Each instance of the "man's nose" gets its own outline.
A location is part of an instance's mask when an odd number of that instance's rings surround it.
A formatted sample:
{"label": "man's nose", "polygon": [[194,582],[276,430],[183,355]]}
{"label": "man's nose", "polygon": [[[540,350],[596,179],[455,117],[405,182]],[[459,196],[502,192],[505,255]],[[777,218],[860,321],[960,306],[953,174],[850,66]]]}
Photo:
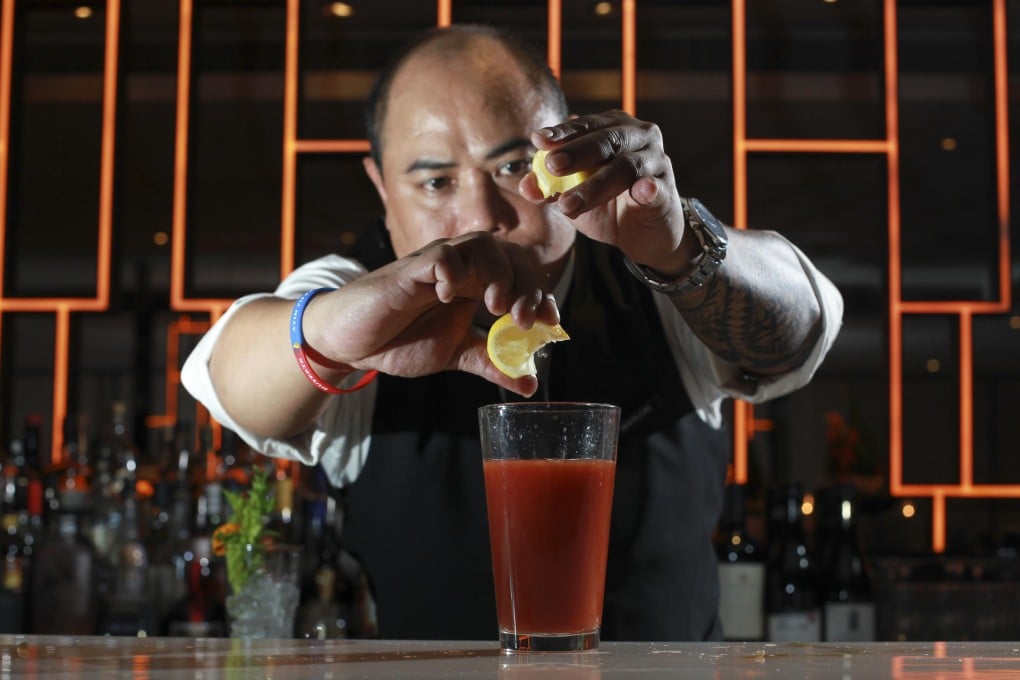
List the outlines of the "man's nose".
{"label": "man's nose", "polygon": [[460,228],[465,231],[483,231],[496,232],[510,227],[514,220],[514,208],[503,194],[499,186],[489,174],[484,172],[476,172],[471,174],[467,181],[462,182],[458,195]]}

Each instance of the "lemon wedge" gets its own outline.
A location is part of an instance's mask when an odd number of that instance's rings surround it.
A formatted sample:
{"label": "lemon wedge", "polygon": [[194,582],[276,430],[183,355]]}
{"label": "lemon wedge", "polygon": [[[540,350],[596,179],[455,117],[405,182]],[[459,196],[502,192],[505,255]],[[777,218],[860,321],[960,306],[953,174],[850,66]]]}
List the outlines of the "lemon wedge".
{"label": "lemon wedge", "polygon": [[537,374],[534,356],[535,352],[548,343],[569,340],[569,336],[559,324],[553,325],[537,322],[528,330],[520,329],[513,320],[510,314],[505,314],[495,321],[489,331],[487,338],[487,350],[489,358],[500,371],[511,378]]}
{"label": "lemon wedge", "polygon": [[532,160],[532,171],[535,176],[539,188],[546,198],[565,192],[581,183],[589,177],[590,173],[583,171],[564,176],[553,175],[546,167],[545,160],[549,152],[545,150],[537,150]]}

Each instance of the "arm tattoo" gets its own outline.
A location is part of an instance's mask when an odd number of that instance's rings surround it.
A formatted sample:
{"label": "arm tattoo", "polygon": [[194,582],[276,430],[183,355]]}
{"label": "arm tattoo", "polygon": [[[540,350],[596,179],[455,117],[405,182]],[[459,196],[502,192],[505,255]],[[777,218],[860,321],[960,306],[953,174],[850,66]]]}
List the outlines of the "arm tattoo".
{"label": "arm tattoo", "polygon": [[799,292],[804,289],[784,281],[765,287],[753,288],[744,281],[726,281],[723,276],[717,276],[701,290],[673,297],[673,301],[697,336],[717,355],[750,373],[763,375],[783,373],[797,368],[807,359],[822,330],[821,318]]}

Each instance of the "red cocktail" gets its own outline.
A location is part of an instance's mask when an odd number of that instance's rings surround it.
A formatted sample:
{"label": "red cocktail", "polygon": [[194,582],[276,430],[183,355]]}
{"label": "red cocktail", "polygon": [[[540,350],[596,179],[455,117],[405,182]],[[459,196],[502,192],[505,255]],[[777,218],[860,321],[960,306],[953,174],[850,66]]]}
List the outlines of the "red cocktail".
{"label": "red cocktail", "polygon": [[597,648],[604,593],[619,413],[618,407],[595,404],[520,403],[489,406],[480,409],[487,503],[501,645],[508,651],[573,651]]}

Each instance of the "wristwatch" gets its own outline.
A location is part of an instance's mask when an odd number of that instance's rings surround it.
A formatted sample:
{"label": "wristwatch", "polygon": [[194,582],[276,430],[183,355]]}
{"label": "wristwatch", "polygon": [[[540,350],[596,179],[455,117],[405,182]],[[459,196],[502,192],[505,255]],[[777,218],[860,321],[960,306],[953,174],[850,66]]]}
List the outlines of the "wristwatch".
{"label": "wristwatch", "polygon": [[640,281],[654,291],[670,294],[676,294],[699,288],[709,281],[717,272],[726,256],[728,238],[721,223],[700,201],[694,198],[680,198],[687,229],[691,229],[701,244],[702,253],[692,260],[693,269],[684,278],[677,280],[664,279],[645,266],[635,263],[625,256],[624,261],[629,271]]}

